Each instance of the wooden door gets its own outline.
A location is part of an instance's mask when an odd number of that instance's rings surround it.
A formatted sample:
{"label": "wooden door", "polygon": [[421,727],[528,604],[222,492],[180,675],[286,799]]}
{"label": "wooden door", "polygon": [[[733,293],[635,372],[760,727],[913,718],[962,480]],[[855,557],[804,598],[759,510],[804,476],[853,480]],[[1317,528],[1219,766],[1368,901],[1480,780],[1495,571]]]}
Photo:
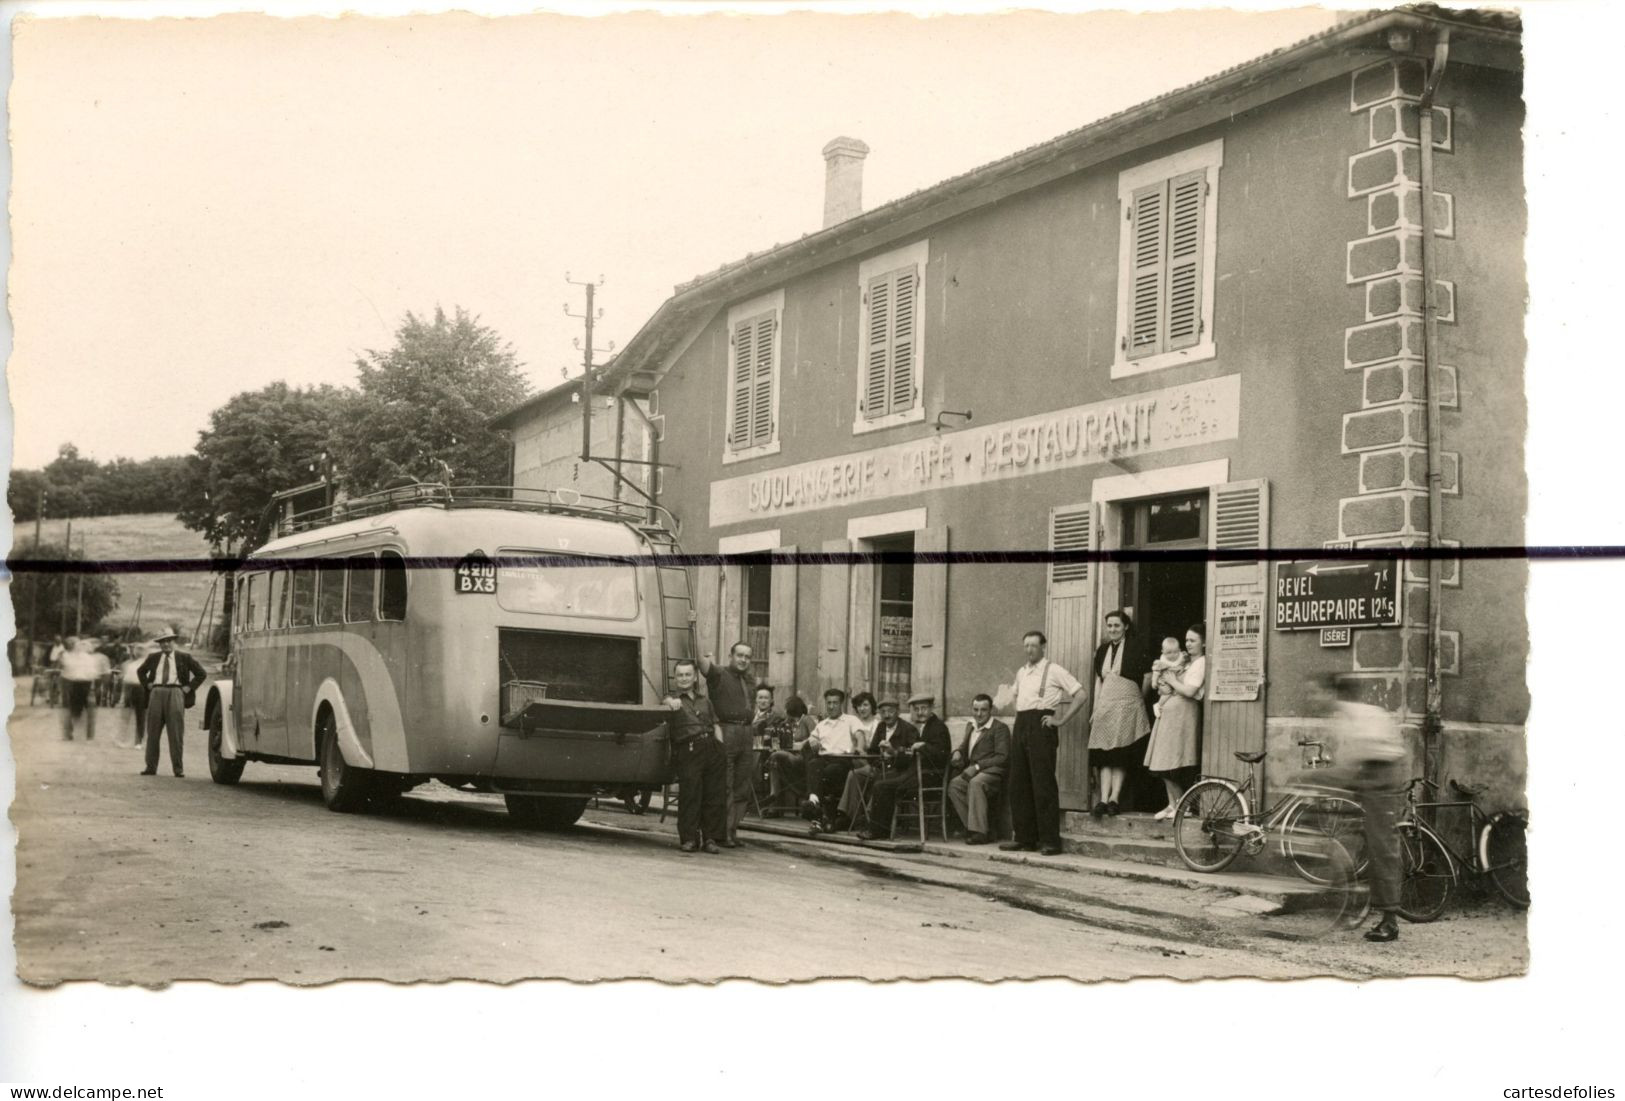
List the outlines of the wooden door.
{"label": "wooden door", "polygon": [[773,551],[771,610],[769,633],[768,673],[769,681],[776,689],[776,702],[779,707],[796,691],[796,652],[798,601],[798,569],[795,546],[779,547]]}
{"label": "wooden door", "polygon": [[[817,674],[817,690],[819,697],[829,688],[847,689],[847,648],[852,569],[847,561],[819,565],[820,581]],[[852,544],[844,538],[825,541],[820,549],[826,554],[849,554]],[[821,714],[822,700],[807,700],[812,714]]]}
{"label": "wooden door", "polygon": [[[1208,667],[1203,739],[1202,773],[1244,779],[1250,768],[1234,758],[1236,751],[1256,752],[1265,748],[1264,650],[1269,628],[1267,564],[1261,561],[1214,561],[1209,567]],[[1210,547],[1217,550],[1260,549],[1268,546],[1269,491],[1266,479],[1223,484],[1210,489]],[[1243,613],[1250,603],[1257,606],[1256,632],[1251,631]]]}
{"label": "wooden door", "polygon": [[[921,563],[916,559],[914,566],[914,592],[912,649],[910,675],[911,694],[927,694],[936,698],[938,714],[952,715],[945,696],[948,567],[946,563]],[[945,526],[920,530],[915,538],[915,553],[946,553],[949,548],[949,529]]]}
{"label": "wooden door", "polygon": [[[1068,563],[1052,562],[1049,568],[1045,634],[1049,638],[1048,655],[1092,691],[1091,666],[1095,641],[1096,593],[1102,572],[1088,560]],[[1084,810],[1089,808],[1088,706],[1063,727],[1059,735],[1057,773],[1062,809]],[[1050,550],[1055,551],[1093,551],[1101,528],[1101,506],[1091,503],[1054,508],[1050,515]]]}

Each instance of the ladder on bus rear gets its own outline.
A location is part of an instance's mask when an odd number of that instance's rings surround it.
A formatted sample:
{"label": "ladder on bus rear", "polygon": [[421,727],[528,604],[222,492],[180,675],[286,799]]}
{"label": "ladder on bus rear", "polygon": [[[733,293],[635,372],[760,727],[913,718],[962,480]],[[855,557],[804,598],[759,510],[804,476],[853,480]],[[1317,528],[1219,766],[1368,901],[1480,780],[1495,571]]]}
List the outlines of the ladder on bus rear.
{"label": "ladder on bus rear", "polygon": [[662,658],[668,686],[674,677],[675,664],[682,659],[696,658],[694,628],[696,617],[688,568],[679,561],[667,560],[681,557],[681,548],[670,531],[658,525],[641,525],[637,530],[651,549],[662,614]]}

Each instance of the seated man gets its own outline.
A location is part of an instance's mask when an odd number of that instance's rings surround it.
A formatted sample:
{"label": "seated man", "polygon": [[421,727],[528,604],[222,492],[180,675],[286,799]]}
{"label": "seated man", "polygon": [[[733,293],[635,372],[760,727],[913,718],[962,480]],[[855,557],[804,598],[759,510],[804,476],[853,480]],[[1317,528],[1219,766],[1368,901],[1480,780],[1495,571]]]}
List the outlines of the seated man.
{"label": "seated man", "polygon": [[948,784],[948,797],[967,830],[967,845],[987,844],[993,839],[988,816],[989,801],[1002,791],[1012,734],[1003,722],[992,717],[993,699],[985,693],[974,697],[972,707],[973,721],[969,726],[964,750],[954,750],[951,764],[962,769]]}
{"label": "seated man", "polygon": [[803,816],[815,820],[814,833],[832,826],[835,798],[863,745],[863,728],[855,717],[844,712],[846,693],[840,689],[829,688],[823,696],[826,717],[815,726],[806,744],[810,754],[806,762],[808,797],[802,808]]}
{"label": "seated man", "polygon": [[[908,722],[899,718],[899,706],[896,700],[888,699],[879,703],[880,718],[866,749],[867,754],[888,757],[905,751],[919,739],[919,732]],[[848,828],[854,824],[861,825],[865,791],[876,772],[875,766],[866,762],[855,767],[848,773],[834,822],[836,830]]]}
{"label": "seated man", "polygon": [[804,790],[806,779],[806,760],[811,754],[806,745],[816,724],[808,714],[806,706],[798,695],[793,695],[786,701],[784,709],[785,727],[780,727],[776,747],[769,755],[770,798],[763,817],[778,818],[784,809],[794,807],[796,793]]}
{"label": "seated man", "polygon": [[917,756],[923,772],[928,776],[941,771],[948,761],[951,749],[951,736],[946,724],[933,712],[934,696],[919,693],[909,700],[914,725],[920,732],[919,739],[897,755],[888,774],[874,782],[869,812],[869,825],[857,835],[864,840],[877,840],[890,838],[893,813],[898,797],[904,793],[915,791],[919,781],[913,758]]}

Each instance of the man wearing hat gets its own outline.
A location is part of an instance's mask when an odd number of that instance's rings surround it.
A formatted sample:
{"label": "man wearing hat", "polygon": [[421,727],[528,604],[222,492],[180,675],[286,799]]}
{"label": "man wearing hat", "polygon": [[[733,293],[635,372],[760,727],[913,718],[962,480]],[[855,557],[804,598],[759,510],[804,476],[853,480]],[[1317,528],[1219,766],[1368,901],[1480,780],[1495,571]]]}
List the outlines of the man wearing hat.
{"label": "man wearing hat", "polygon": [[145,763],[141,775],[155,775],[160,754],[159,733],[167,729],[171,765],[175,777],[183,777],[184,711],[193,704],[197,687],[207,678],[204,670],[191,656],[174,648],[179,635],[172,630],[153,639],[160,649],[146,657],[137,670],[138,680],[147,693]]}
{"label": "man wearing hat", "polygon": [[917,790],[918,778],[913,759],[916,754],[923,772],[928,776],[940,772],[945,766],[951,753],[951,735],[946,725],[934,712],[934,696],[922,693],[912,696],[909,701],[914,726],[919,732],[919,739],[895,756],[891,772],[875,781],[869,809],[869,824],[857,835],[864,840],[877,840],[889,838],[896,801],[903,794]]}
{"label": "man wearing hat", "polygon": [[[870,756],[878,755],[891,758],[907,765],[912,771],[912,759],[898,756],[906,753],[919,739],[919,733],[913,725],[899,717],[899,703],[894,699],[889,698],[879,702],[880,717],[866,751]],[[876,771],[875,765],[863,764],[848,772],[834,827],[839,830],[859,821],[864,804],[864,795]]]}

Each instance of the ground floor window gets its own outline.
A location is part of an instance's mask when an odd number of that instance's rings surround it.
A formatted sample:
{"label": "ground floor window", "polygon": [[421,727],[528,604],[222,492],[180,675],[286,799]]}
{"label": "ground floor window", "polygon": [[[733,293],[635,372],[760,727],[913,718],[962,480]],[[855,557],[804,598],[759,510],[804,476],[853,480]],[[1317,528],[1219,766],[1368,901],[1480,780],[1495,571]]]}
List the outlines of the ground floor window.
{"label": "ground floor window", "polygon": [[742,626],[742,638],[750,646],[752,653],[752,671],[758,680],[766,681],[768,676],[772,597],[772,566],[764,563],[744,565],[744,622]]}
{"label": "ground floor window", "polygon": [[877,567],[876,590],[877,603],[876,614],[877,635],[873,651],[876,657],[873,679],[877,696],[882,699],[891,698],[903,703],[910,695],[913,645],[914,571],[911,557],[914,550],[914,535],[910,533],[873,540],[872,549],[886,556]]}

